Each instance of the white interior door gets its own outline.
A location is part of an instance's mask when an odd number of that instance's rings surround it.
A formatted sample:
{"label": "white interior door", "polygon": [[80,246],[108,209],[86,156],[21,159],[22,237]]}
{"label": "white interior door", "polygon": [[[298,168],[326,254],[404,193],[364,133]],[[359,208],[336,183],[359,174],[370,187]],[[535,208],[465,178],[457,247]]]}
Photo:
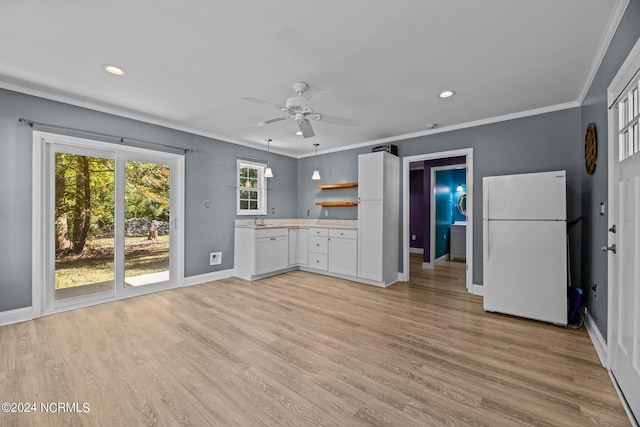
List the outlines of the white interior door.
{"label": "white interior door", "polygon": [[609,163],[610,169],[610,207],[611,205],[609,244],[609,258],[608,262],[610,290],[609,319],[610,324],[609,335],[611,357],[610,368],[629,407],[637,419],[640,415],[640,264],[638,260],[640,253],[640,115],[639,88],[640,76],[636,65],[635,78],[617,94],[618,100],[610,111],[609,121],[612,132]]}

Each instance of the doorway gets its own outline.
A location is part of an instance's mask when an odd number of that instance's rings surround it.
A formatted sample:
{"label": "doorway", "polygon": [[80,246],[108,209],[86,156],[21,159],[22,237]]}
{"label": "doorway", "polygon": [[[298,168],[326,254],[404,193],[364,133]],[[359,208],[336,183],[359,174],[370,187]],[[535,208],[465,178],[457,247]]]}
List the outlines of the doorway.
{"label": "doorway", "polygon": [[[410,281],[410,264],[411,240],[410,223],[411,219],[410,196],[410,171],[412,163],[438,159],[445,159],[455,157],[462,157],[467,167],[466,186],[466,213],[467,211],[466,231],[466,263],[465,267],[466,275],[465,282],[468,293],[473,291],[472,275],[473,268],[473,222],[473,148],[442,152],[403,157],[403,271],[403,280]],[[426,245],[427,241],[422,243]]]}
{"label": "doorway", "polygon": [[183,280],[183,182],[184,156],[78,138],[34,131],[34,276],[33,303],[36,314],[59,311],[142,294],[179,286]]}

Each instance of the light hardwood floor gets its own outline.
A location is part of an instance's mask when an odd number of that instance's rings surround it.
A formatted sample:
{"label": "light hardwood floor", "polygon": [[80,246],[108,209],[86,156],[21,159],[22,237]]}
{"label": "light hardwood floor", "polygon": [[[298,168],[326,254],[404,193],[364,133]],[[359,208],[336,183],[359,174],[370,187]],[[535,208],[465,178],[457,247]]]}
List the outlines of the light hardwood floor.
{"label": "light hardwood floor", "polygon": [[416,257],[411,283],[401,283],[382,289],[298,271],[251,283],[233,278],[48,316],[37,320],[0,328],[0,400],[11,402],[72,402],[89,403],[89,413],[23,414],[0,413],[0,426],[34,426],[76,425],[115,426],[159,425],[280,426],[328,425],[339,426],[428,426],[432,425],[487,426],[583,426],[630,425],[606,372],[600,365],[586,332],[482,311],[482,298],[467,294],[464,286],[464,264],[447,262],[433,271],[422,271]]}

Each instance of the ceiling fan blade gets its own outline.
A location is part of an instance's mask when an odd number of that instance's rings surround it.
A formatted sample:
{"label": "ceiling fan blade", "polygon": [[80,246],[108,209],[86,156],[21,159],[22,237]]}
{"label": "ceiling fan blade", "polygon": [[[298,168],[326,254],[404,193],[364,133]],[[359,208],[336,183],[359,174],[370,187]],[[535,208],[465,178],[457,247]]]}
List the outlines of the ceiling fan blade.
{"label": "ceiling fan blade", "polygon": [[322,114],[315,114],[310,116],[315,120],[346,126],[353,127],[357,127],[361,122],[358,120],[342,117],[328,115]]}
{"label": "ceiling fan blade", "polygon": [[307,119],[297,121],[299,128],[302,133],[304,138],[307,138],[312,137],[315,135],[310,123]]}
{"label": "ceiling fan blade", "polygon": [[243,97],[242,99],[252,102],[265,105],[270,106],[273,108],[280,110],[286,110],[286,107],[283,106],[272,102],[271,101],[263,100],[258,98],[252,97]]}
{"label": "ceiling fan blade", "polygon": [[284,120],[286,120],[290,117],[278,117],[280,118],[276,118],[265,120],[260,122],[249,124],[249,126],[254,127],[259,127],[268,124]]}
{"label": "ceiling fan blade", "polygon": [[327,102],[332,101],[337,99],[337,96],[330,92],[325,90],[323,90],[305,102],[303,105],[311,109],[314,109]]}

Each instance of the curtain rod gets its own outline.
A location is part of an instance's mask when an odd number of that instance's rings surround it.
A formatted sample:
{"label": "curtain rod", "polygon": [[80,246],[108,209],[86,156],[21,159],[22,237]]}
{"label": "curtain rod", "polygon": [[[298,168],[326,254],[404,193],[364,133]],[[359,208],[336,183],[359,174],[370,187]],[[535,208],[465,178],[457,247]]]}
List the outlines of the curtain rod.
{"label": "curtain rod", "polygon": [[34,121],[23,118],[19,118],[19,123],[26,125],[32,128],[37,127],[42,127],[70,131],[114,139],[118,139],[121,143],[125,143],[125,141],[138,142],[146,144],[150,144],[172,149],[183,151],[185,153],[193,152],[195,150],[179,147],[154,142],[131,138],[128,138],[115,135],[107,134],[91,131],[62,126]]}

